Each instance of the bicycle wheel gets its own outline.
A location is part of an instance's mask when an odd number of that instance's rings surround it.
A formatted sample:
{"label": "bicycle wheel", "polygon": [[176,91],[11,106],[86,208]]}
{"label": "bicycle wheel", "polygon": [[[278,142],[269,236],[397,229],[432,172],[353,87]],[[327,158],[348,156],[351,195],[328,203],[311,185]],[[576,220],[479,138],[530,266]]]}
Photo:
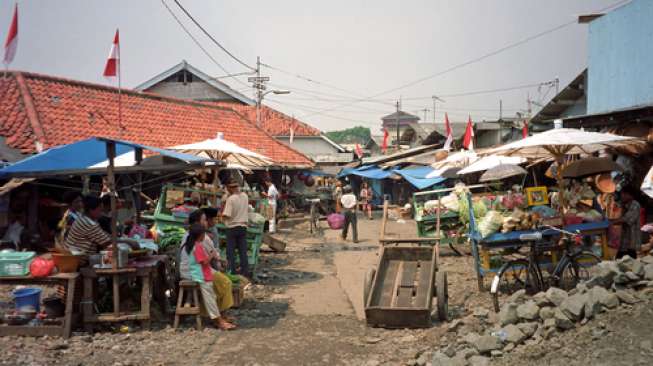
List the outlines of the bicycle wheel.
{"label": "bicycle wheel", "polygon": [[531,266],[527,259],[515,259],[504,264],[496,275],[492,283],[490,291],[494,307],[495,312],[499,312],[500,308],[500,301],[511,294],[524,288],[528,294],[533,294],[539,291],[541,287],[541,280],[535,268]]}
{"label": "bicycle wheel", "polygon": [[583,251],[579,253],[567,258],[566,262],[560,266],[559,272],[555,273],[557,280],[557,287],[567,291],[573,289],[579,282],[589,280],[594,273],[597,264],[601,262],[600,258],[591,252]]}

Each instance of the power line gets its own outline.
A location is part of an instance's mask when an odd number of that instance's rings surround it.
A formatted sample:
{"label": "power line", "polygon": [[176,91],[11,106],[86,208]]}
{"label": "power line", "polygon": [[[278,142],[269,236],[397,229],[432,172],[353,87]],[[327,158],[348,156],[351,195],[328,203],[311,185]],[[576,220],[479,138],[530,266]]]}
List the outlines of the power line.
{"label": "power line", "polygon": [[249,86],[240,80],[234,77],[238,75],[231,75],[229,71],[218,62],[201,44],[185,26],[172,10],[165,2],[165,0],[161,0],[161,2],[170,14],[184,31],[202,51],[205,55],[223,71],[228,77],[232,78],[236,81],[249,88]]}
{"label": "power line", "polygon": [[[496,50],[492,51],[470,60],[450,67],[446,69],[410,82],[395,88],[389,89],[366,98],[361,99],[348,103],[339,105],[310,114],[301,117],[305,118],[309,116],[317,115],[343,107],[390,93],[412,86],[456,70],[482,61],[486,59],[514,48],[559,30],[576,23],[576,19],[574,19],[530,36],[502,47]],[[623,0],[599,10],[599,12],[615,7],[630,1],[631,0]]]}
{"label": "power line", "polygon": [[210,40],[233,59],[245,67],[251,70],[256,71],[254,67],[249,66],[249,65],[242,61],[229,51],[208,32],[204,28],[180,3],[178,0],[173,0],[177,5],[188,17]]}

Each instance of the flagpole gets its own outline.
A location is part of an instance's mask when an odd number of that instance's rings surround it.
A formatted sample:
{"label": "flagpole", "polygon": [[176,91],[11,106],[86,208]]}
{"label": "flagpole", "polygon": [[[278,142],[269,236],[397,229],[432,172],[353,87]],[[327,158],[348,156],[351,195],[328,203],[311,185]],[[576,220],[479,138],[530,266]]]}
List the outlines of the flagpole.
{"label": "flagpole", "polygon": [[118,42],[117,48],[117,52],[118,82],[118,114],[119,136],[123,138],[122,134],[123,130],[122,117],[122,107],[121,78],[121,67],[120,42]]}

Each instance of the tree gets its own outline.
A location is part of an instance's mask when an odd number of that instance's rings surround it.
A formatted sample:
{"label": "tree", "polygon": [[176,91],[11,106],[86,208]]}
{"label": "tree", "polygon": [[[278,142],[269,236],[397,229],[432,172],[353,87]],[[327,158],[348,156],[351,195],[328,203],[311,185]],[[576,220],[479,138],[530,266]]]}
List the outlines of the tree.
{"label": "tree", "polygon": [[353,144],[357,143],[362,144],[366,144],[370,140],[371,136],[370,129],[366,127],[358,126],[352,128],[336,131],[331,131],[326,133],[327,137],[337,143],[349,144]]}

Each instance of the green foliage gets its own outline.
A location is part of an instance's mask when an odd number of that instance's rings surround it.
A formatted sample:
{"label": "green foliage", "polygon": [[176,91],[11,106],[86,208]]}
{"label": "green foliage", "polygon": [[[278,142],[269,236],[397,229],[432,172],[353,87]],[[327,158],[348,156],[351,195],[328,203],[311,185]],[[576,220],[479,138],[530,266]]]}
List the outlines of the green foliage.
{"label": "green foliage", "polygon": [[352,144],[358,143],[361,144],[365,144],[369,141],[371,134],[370,129],[366,127],[358,126],[347,129],[338,131],[326,132],[327,137],[337,143]]}

